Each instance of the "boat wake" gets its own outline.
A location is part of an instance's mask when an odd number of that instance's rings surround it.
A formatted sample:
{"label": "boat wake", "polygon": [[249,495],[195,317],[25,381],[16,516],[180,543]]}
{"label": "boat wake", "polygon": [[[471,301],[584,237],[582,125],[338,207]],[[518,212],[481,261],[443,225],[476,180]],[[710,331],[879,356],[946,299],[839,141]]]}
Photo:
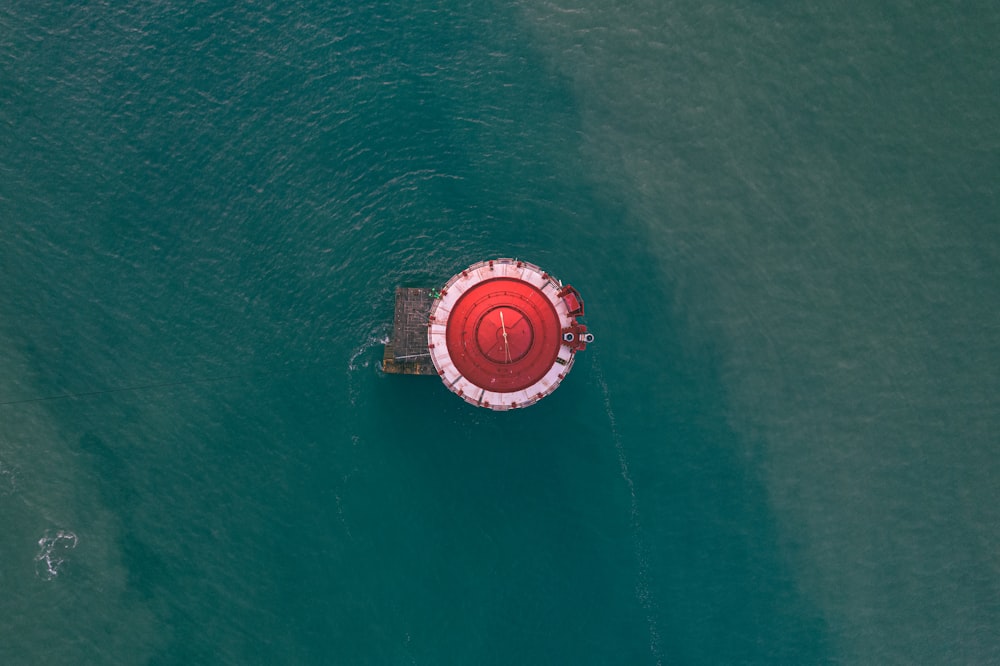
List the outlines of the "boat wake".
{"label": "boat wake", "polygon": [[59,530],[53,536],[48,530],[38,541],[39,550],[35,557],[35,569],[37,577],[47,581],[56,578],[65,561],[65,556],[77,546],[78,540],[76,533],[65,530]]}
{"label": "boat wake", "polygon": [[349,359],[347,368],[349,399],[352,407],[356,405],[358,389],[355,385],[354,374],[360,369],[364,369],[370,366],[372,359],[369,353],[372,349],[390,343],[388,333],[384,331],[376,331],[369,334],[367,340],[353,350]]}
{"label": "boat wake", "polygon": [[618,431],[616,419],[611,405],[610,392],[595,353],[592,358],[594,373],[602,391],[605,408],[610,424],[612,438],[616,451],[621,476],[625,482],[630,494],[630,521],[632,532],[634,552],[637,562],[636,596],[646,615],[650,644],[650,651],[658,666],[663,662],[660,645],[659,624],[659,611],[655,600],[650,591],[650,576],[647,549],[642,533],[642,525],[634,483],[630,475],[628,458],[620,435]]}
{"label": "boat wake", "polygon": [[353,351],[348,364],[348,373],[353,372],[360,368],[367,368],[370,361],[366,358],[359,362],[358,359],[375,346],[388,344],[390,340],[387,334],[371,334],[367,341]]}

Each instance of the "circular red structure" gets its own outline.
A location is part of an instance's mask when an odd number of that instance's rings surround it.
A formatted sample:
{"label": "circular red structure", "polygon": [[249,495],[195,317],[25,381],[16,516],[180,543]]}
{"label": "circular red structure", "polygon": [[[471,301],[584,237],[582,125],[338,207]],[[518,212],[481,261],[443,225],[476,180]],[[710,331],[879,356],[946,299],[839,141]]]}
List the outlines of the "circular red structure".
{"label": "circular red structure", "polygon": [[575,354],[593,339],[575,319],[584,312],[582,300],[576,290],[562,284],[533,264],[512,259],[498,259],[475,264],[451,279],[439,293],[432,306],[428,331],[428,347],[435,367],[448,387],[468,402],[496,410],[505,410],[530,405],[554,390],[572,366]]}
{"label": "circular red structure", "polygon": [[497,278],[479,283],[463,294],[451,310],[446,335],[448,351],[455,366],[464,377],[479,386],[500,392],[521,391],[541,380],[554,364],[559,350],[561,325],[554,307],[540,290],[529,283],[509,278]]}

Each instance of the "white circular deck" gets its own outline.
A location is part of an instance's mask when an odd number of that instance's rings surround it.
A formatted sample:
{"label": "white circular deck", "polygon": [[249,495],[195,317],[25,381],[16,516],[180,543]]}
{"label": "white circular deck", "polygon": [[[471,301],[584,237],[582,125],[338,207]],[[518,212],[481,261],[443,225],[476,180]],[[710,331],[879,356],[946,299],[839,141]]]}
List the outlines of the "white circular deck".
{"label": "white circular deck", "polygon": [[559,281],[532,264],[514,259],[498,259],[476,263],[450,279],[431,306],[428,333],[428,345],[432,362],[448,388],[471,404],[501,411],[531,405],[554,390],[573,366],[576,351],[585,345],[565,343],[566,329],[586,329],[577,325],[576,316],[583,311],[575,290],[568,295]]}

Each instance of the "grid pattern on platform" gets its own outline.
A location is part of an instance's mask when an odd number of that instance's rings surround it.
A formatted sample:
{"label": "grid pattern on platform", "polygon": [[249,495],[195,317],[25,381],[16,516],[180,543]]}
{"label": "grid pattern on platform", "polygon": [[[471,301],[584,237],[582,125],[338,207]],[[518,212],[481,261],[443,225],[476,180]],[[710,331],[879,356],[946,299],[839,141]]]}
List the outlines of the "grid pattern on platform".
{"label": "grid pattern on platform", "polygon": [[382,366],[384,371],[391,374],[430,375],[436,374],[427,347],[427,324],[432,303],[431,290],[427,288],[397,287],[395,297],[395,309],[392,342],[385,346]]}

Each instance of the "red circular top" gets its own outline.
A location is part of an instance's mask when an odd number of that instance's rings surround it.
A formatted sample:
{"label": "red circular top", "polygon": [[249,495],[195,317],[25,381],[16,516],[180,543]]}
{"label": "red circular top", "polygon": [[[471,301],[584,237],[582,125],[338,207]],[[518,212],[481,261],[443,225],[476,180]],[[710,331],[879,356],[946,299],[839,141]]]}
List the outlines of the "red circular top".
{"label": "red circular top", "polygon": [[512,392],[525,389],[540,380],[552,367],[559,352],[561,328],[553,303],[536,287],[516,278],[497,278],[484,281],[472,287],[460,297],[448,316],[446,338],[449,355],[459,373],[477,386],[495,392]]}

